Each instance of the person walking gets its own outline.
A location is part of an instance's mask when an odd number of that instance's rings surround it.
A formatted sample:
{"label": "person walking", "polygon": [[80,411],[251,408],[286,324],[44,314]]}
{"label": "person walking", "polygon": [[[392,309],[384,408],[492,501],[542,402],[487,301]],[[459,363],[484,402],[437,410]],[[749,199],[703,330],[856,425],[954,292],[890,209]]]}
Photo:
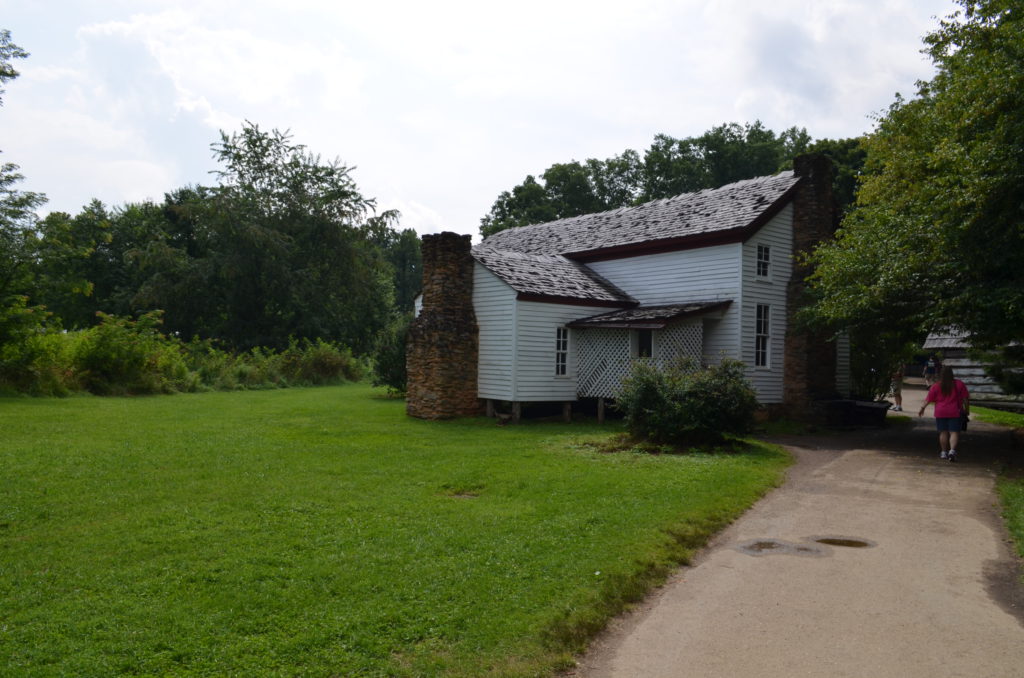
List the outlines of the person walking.
{"label": "person walking", "polygon": [[891,379],[890,396],[894,399],[894,404],[888,409],[898,412],[903,412],[902,403],[902,386],[905,374],[905,366],[902,364],[895,369],[891,375]]}
{"label": "person walking", "polygon": [[935,383],[935,379],[938,369],[936,357],[934,354],[928,356],[923,372],[925,382],[928,387]]}
{"label": "person walking", "polygon": [[969,391],[963,382],[954,378],[953,368],[947,365],[941,368],[939,380],[930,387],[918,416],[923,416],[928,403],[934,403],[934,412],[940,447],[940,458],[955,462],[956,458],[959,434],[962,429],[962,417],[966,418],[969,414]]}

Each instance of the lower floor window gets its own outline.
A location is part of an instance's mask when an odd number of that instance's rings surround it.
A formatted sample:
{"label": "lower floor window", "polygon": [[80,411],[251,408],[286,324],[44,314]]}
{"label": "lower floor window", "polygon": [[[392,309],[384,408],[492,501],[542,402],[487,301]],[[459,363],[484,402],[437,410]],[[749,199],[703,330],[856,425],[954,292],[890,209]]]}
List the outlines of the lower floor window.
{"label": "lower floor window", "polygon": [[561,328],[557,328],[556,340],[555,363],[555,376],[563,376],[567,374],[568,354],[568,328]]}
{"label": "lower floor window", "polygon": [[770,338],[770,305],[757,304],[756,309],[754,362],[756,367],[770,367],[770,354],[769,350]]}

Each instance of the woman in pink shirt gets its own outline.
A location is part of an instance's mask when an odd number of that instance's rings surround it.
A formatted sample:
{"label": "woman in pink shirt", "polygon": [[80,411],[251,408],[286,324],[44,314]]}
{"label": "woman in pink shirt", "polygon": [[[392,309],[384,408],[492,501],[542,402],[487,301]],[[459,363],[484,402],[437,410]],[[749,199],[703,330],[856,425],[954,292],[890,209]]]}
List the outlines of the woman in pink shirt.
{"label": "woman in pink shirt", "polygon": [[969,393],[963,382],[954,378],[952,367],[942,366],[940,380],[930,386],[924,403],[919,412],[919,416],[923,416],[928,403],[935,403],[934,413],[941,451],[940,458],[953,462],[956,458],[956,448],[961,427],[961,412],[969,415]]}

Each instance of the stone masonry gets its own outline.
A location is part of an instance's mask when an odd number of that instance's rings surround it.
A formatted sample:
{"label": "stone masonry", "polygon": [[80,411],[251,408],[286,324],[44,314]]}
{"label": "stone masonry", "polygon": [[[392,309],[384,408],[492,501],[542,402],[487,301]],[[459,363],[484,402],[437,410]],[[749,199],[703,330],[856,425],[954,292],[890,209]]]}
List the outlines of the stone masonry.
{"label": "stone masonry", "polygon": [[472,300],[474,261],[471,257],[471,236],[446,232],[434,235],[425,235],[422,240],[423,274],[422,310],[410,327],[407,343],[407,415],[425,419],[442,419],[478,415],[482,409],[477,394],[478,330]]}
{"label": "stone masonry", "polygon": [[805,304],[806,280],[813,270],[801,263],[801,256],[811,251],[819,242],[832,238],[837,227],[837,210],[833,194],[833,166],[830,159],[821,155],[805,155],[794,159],[794,173],[802,178],[794,202],[793,244],[794,258],[793,272],[787,292],[789,314],[785,342],[784,406],[792,417],[804,418],[812,414],[812,403],[817,400],[836,398],[836,346],[829,333],[810,330],[800,325],[794,314]]}

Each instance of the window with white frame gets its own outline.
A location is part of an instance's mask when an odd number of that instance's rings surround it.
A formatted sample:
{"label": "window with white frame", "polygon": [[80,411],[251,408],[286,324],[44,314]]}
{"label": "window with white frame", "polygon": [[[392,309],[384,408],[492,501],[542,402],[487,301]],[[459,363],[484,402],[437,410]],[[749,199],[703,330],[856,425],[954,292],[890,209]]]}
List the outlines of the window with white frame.
{"label": "window with white frame", "polygon": [[639,329],[637,332],[637,358],[653,358],[653,331],[650,329]]}
{"label": "window with white frame", "polygon": [[757,277],[762,278],[770,278],[770,246],[766,245],[757,245],[756,272]]}
{"label": "window with white frame", "polygon": [[563,376],[567,375],[568,356],[569,332],[568,328],[562,327],[558,327],[556,335],[555,370],[555,376]]}
{"label": "window with white frame", "polygon": [[770,367],[770,305],[757,304],[756,309],[755,332],[755,341],[754,362],[756,367]]}

